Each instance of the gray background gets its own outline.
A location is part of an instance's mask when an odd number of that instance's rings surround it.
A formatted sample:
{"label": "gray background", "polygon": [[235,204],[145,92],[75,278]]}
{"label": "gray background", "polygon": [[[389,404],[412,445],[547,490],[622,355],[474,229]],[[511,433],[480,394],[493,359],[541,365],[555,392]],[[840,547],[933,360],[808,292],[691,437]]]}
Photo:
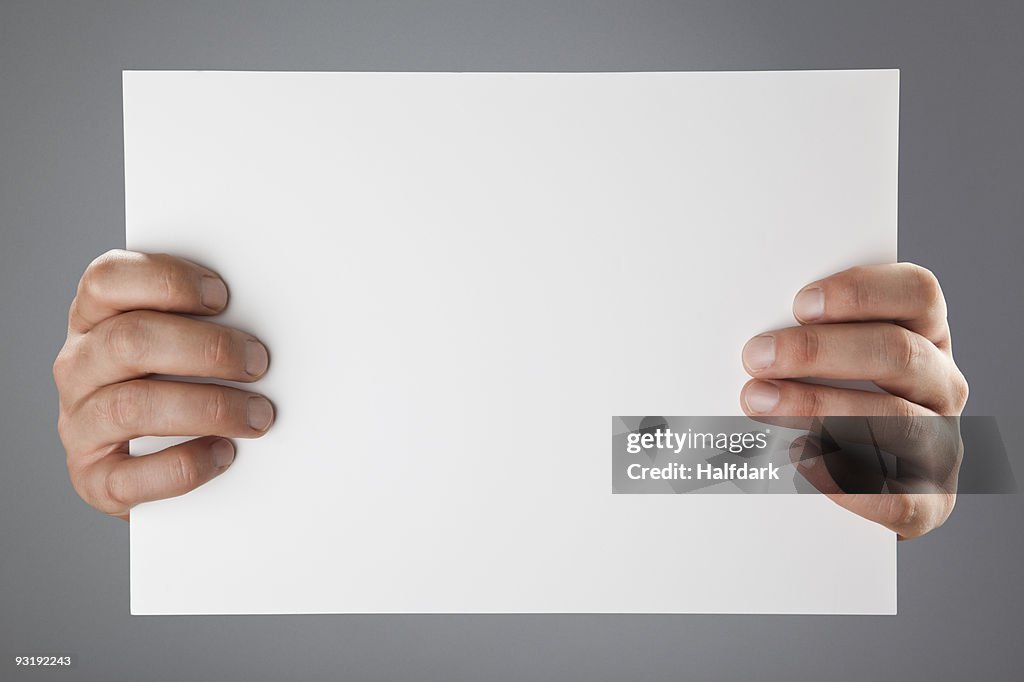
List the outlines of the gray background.
{"label": "gray background", "polygon": [[[1022,415],[1022,219],[1024,212],[1024,90],[1022,84],[1024,3],[1010,2],[552,2],[139,2],[0,2],[0,590],[0,678],[121,680],[458,679],[1021,679],[1020,615],[1024,606],[1024,537],[1018,525],[1024,505],[1020,496],[964,496],[949,523],[932,535],[899,547],[899,617],[590,616],[444,616],[130,617],[128,613],[128,526],[88,509],[69,487],[54,426],[56,410],[49,365],[62,342],[66,310],[78,277],[93,255],[124,244],[120,84],[121,69],[430,70],[688,70],[900,67],[902,71],[900,255],[936,270],[949,300],[957,359],[972,384],[969,414]],[[14,670],[13,655],[71,653],[78,661],[71,671]],[[671,582],[672,567],[650,567]],[[210,566],[211,580],[229,579]]]}

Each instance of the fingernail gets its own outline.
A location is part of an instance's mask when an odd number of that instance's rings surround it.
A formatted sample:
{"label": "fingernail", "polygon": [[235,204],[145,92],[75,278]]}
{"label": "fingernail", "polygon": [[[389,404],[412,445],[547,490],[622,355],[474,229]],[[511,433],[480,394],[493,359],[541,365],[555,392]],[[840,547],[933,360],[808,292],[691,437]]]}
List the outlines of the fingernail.
{"label": "fingernail", "polygon": [[225,468],[233,462],[234,456],[234,448],[230,441],[223,439],[218,439],[211,444],[211,448],[215,465],[219,469]]}
{"label": "fingernail", "polygon": [[247,410],[247,420],[250,427],[258,431],[263,431],[270,427],[274,414],[273,407],[267,399],[259,396],[255,396],[248,399]]}
{"label": "fingernail", "polygon": [[807,322],[819,319],[824,315],[824,293],[822,289],[816,287],[802,290],[796,297],[794,303],[794,314],[799,320]]}
{"label": "fingernail", "polygon": [[758,413],[765,413],[769,412],[775,408],[779,401],[779,390],[777,386],[768,382],[757,381],[749,385],[744,394],[744,398],[748,408],[753,412]]}
{"label": "fingernail", "polygon": [[225,283],[218,278],[210,276],[202,276],[200,291],[202,305],[211,310],[221,310],[226,305],[228,294]]}
{"label": "fingernail", "polygon": [[754,338],[749,341],[744,348],[742,354],[744,362],[749,369],[757,370],[764,369],[772,365],[775,359],[775,342],[774,337],[767,335],[763,335]]}
{"label": "fingernail", "polygon": [[245,369],[246,373],[252,376],[258,376],[263,374],[267,369],[269,360],[267,352],[265,348],[260,342],[253,339],[246,340],[245,357]]}
{"label": "fingernail", "polygon": [[800,460],[800,465],[803,469],[808,470],[812,469],[816,465],[820,455],[815,454]]}

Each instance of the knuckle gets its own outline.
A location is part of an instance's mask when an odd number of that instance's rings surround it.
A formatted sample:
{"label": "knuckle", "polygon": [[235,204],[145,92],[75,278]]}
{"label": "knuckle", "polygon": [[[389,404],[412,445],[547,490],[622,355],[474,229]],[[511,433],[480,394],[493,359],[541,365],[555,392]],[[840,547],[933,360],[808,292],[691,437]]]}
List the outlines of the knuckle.
{"label": "knuckle", "polygon": [[952,375],[945,390],[939,392],[935,399],[935,410],[944,416],[956,416],[961,414],[969,398],[970,390],[968,382],[961,372],[954,366],[952,370]]}
{"label": "knuckle", "polygon": [[798,416],[829,416],[825,414],[825,401],[820,392],[812,387],[808,387],[801,389],[797,399],[797,404]]}
{"label": "knuckle", "polygon": [[958,369],[955,374],[951,389],[952,395],[952,406],[955,408],[957,413],[961,412],[965,406],[969,398],[970,391],[968,381]]}
{"label": "knuckle", "polygon": [[863,267],[855,267],[846,271],[840,281],[845,292],[848,303],[854,310],[863,310],[870,309],[877,304],[877,289],[868,285],[868,270]]}
{"label": "knuckle", "polygon": [[909,539],[921,536],[943,525],[955,507],[956,493],[946,492],[941,494],[935,493],[913,494],[901,493],[887,495],[889,503],[889,511],[893,529],[903,538]]}
{"label": "knuckle", "polygon": [[877,431],[877,436],[881,441],[898,444],[905,451],[919,451],[920,447],[917,440],[921,434],[922,421],[913,404],[906,400],[895,396],[884,401],[879,418],[869,420],[869,424]]}
{"label": "knuckle", "polygon": [[148,347],[148,336],[146,332],[145,315],[142,311],[135,311],[120,314],[104,322],[103,342],[106,352],[119,362],[135,367],[142,359]]}
{"label": "knuckle", "polygon": [[160,258],[159,280],[161,284],[163,296],[168,305],[173,306],[189,305],[195,297],[195,287],[191,273],[178,266],[168,258]]}
{"label": "knuckle", "polygon": [[883,424],[893,423],[900,424],[907,420],[911,420],[915,418],[917,414],[912,404],[903,398],[894,397],[885,401],[881,420],[878,420]]}
{"label": "knuckle", "polygon": [[96,496],[92,494],[87,484],[82,470],[74,465],[69,457],[67,465],[68,476],[72,487],[81,499],[91,506],[99,509],[99,505],[96,500]]}
{"label": "knuckle", "polygon": [[213,390],[210,394],[205,409],[205,413],[210,424],[216,426],[225,426],[229,422],[231,413],[231,400],[226,392],[222,390]]}
{"label": "knuckle", "polygon": [[902,327],[894,325],[887,325],[882,331],[879,343],[875,344],[875,348],[881,355],[878,362],[882,366],[889,366],[897,374],[904,374],[914,371],[920,363],[924,350],[921,337]]}
{"label": "knuckle", "polygon": [[225,329],[218,329],[209,335],[203,347],[203,355],[207,366],[222,368],[227,366],[231,363],[234,340],[231,332]]}
{"label": "knuckle", "polygon": [[795,329],[793,349],[794,358],[798,364],[812,366],[818,363],[822,350],[822,340],[818,332],[812,327],[803,327]]}
{"label": "knuckle", "polygon": [[150,385],[144,381],[130,381],[114,386],[109,392],[105,399],[98,401],[101,413],[101,417],[123,430],[132,430],[134,426],[141,423],[143,416],[148,409],[150,398]]}
{"label": "knuckle", "polygon": [[928,451],[929,443],[934,440],[934,435],[931,431],[927,420],[909,413],[907,415],[899,419],[897,424],[900,441],[906,448],[924,452]]}
{"label": "knuckle", "polygon": [[55,382],[59,387],[63,382],[64,378],[70,374],[70,366],[71,362],[70,353],[66,345],[57,355],[52,366],[52,375]]}
{"label": "knuckle", "polygon": [[107,284],[112,278],[123,262],[125,251],[116,249],[108,251],[96,258],[89,264],[84,272],[79,284],[78,290],[80,294],[90,297],[102,298]]}
{"label": "knuckle", "polygon": [[938,278],[931,270],[915,264],[908,264],[913,278],[913,285],[921,302],[929,308],[945,306],[944,298]]}
{"label": "knuckle", "polygon": [[869,286],[870,276],[870,271],[862,266],[855,266],[829,277],[829,297],[839,303],[840,307],[855,313],[860,310],[869,309],[877,303],[877,288]]}
{"label": "knuckle", "polygon": [[120,473],[118,469],[114,469],[104,478],[103,489],[103,496],[109,508],[104,510],[110,512],[126,509],[130,507],[130,496],[129,485],[127,477]]}
{"label": "knuckle", "polygon": [[923,532],[920,526],[921,522],[920,505],[916,496],[910,494],[896,493],[886,496],[888,505],[887,516],[891,521],[891,526],[903,537],[915,537]]}
{"label": "knuckle", "polygon": [[957,497],[956,492],[947,491],[944,493],[943,502],[944,502],[942,512],[938,523],[936,527],[942,526],[952,513],[955,508]]}
{"label": "knuckle", "polygon": [[171,467],[171,474],[173,478],[174,486],[178,489],[185,491],[191,490],[199,486],[204,481],[203,469],[199,462],[195,457],[181,451],[175,458]]}
{"label": "knuckle", "polygon": [[70,441],[71,430],[70,419],[65,410],[61,409],[59,412],[57,422],[57,429],[58,435],[62,443],[65,444],[65,448],[67,451],[67,445]]}

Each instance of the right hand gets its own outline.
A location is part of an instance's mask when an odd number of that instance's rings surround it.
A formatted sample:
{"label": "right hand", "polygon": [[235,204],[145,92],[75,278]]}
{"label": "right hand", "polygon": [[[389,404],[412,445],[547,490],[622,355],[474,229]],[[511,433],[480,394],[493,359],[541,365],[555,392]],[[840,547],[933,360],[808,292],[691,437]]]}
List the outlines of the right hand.
{"label": "right hand", "polygon": [[[227,287],[215,272],[174,256],[112,251],[94,260],[84,273],[70,308],[67,339],[53,366],[60,407],[58,430],[67,454],[67,465],[73,488],[88,504],[110,515],[128,520],[130,508],[141,503],[185,494],[225,471],[234,460],[235,448],[229,438],[256,438],[266,433],[275,418],[271,403],[259,394],[219,385],[151,379],[150,374],[202,377],[240,382],[254,382],[266,373],[269,361],[266,347],[252,335],[209,322],[191,319],[185,315],[216,315],[224,310],[228,297]],[[128,439],[144,436],[190,436],[206,435],[147,456],[133,457],[128,452]]]}

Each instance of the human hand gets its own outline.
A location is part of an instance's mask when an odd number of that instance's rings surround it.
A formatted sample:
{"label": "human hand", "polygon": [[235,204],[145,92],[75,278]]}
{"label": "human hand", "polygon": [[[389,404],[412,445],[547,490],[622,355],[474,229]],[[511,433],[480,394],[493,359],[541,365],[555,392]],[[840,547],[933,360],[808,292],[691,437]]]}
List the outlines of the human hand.
{"label": "human hand", "polygon": [[[825,466],[815,464],[821,457],[800,457],[798,470],[816,488],[850,511],[890,528],[902,539],[917,537],[943,524],[955,505],[955,482],[962,450],[956,421],[938,417],[959,417],[968,398],[968,384],[953,361],[945,301],[938,282],[929,270],[907,263],[852,268],[805,286],[796,296],[792,310],[800,326],[764,333],[749,340],[743,350],[743,364],[752,378],[741,391],[741,408],[753,418],[860,416],[890,419],[910,432],[897,437],[905,442],[923,440],[922,428],[945,447],[933,450],[911,444],[914,450],[936,460],[928,468],[943,471],[928,493],[897,480],[890,481],[890,494],[847,493],[838,486]],[[797,379],[809,377],[839,380],[868,380],[883,389],[883,393],[803,383]]]}
{"label": "human hand", "polygon": [[[130,509],[139,503],[182,495],[216,477],[231,465],[235,451],[229,437],[254,438],[263,435],[273,423],[274,410],[269,400],[258,394],[220,385],[151,379],[152,374],[211,378],[252,383],[266,373],[269,360],[265,347],[250,334],[183,315],[212,316],[224,310],[228,297],[226,286],[215,272],[173,256],[111,251],[92,262],[84,273],[70,308],[67,339],[52,368],[60,400],[58,429],[67,454],[67,466],[73,487],[87,503],[105,513],[128,520]],[[128,454],[128,439],[144,436],[190,436],[207,435],[141,458]]]}

